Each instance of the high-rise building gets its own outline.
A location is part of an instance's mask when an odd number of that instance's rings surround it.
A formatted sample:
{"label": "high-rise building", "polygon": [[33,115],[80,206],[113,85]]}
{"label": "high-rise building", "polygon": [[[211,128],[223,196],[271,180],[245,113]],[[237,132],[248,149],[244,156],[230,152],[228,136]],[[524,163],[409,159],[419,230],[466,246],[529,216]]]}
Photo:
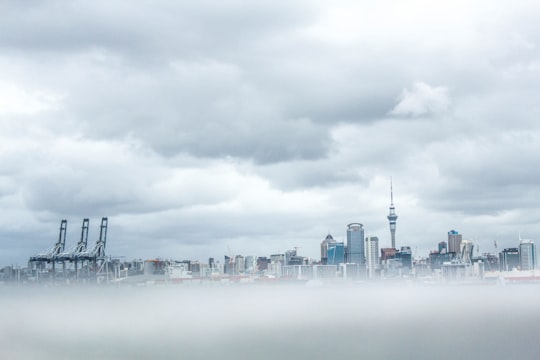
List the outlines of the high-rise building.
{"label": "high-rise building", "polygon": [[243,256],[241,255],[237,255],[235,256],[234,265],[234,269],[235,269],[234,273],[237,274],[243,274],[245,271],[245,260]]}
{"label": "high-rise building", "polygon": [[429,260],[430,266],[432,270],[439,269],[441,269],[443,263],[452,261],[451,260],[451,254],[447,252],[445,252],[441,253],[437,251],[434,251],[429,254]]}
{"label": "high-rise building", "polygon": [[255,272],[257,268],[257,260],[256,256],[253,255],[249,255],[245,257],[245,272],[249,274],[250,274]]}
{"label": "high-rise building", "polygon": [[375,275],[379,265],[379,259],[378,255],[379,251],[378,238],[375,236],[368,236],[365,240],[366,261],[368,276],[372,279]]}
{"label": "high-rise building", "polygon": [[460,245],[461,247],[461,261],[467,264],[472,264],[472,263],[474,244],[472,241],[467,240],[463,240]]}
{"label": "high-rise building", "polygon": [[224,273],[230,275],[234,275],[234,260],[230,257],[226,255],[224,255]]}
{"label": "high-rise building", "polygon": [[394,248],[381,248],[381,261],[387,260],[390,259],[394,259],[396,254],[398,250]]}
{"label": "high-rise building", "polygon": [[450,230],[448,233],[448,251],[449,253],[460,254],[461,249],[462,235],[457,232],[459,231],[454,230]]}
{"label": "high-rise building", "polygon": [[347,235],[347,263],[354,263],[362,265],[366,264],[365,263],[364,244],[364,232],[363,225],[359,223],[352,223],[348,224]]}
{"label": "high-rise building", "polygon": [[391,202],[389,210],[389,214],[386,218],[390,221],[389,222],[391,237],[391,246],[392,248],[396,248],[395,238],[396,224],[398,217],[395,212],[395,208],[393,202],[393,196],[392,179],[391,182]]}
{"label": "high-rise building", "polygon": [[402,266],[403,268],[407,268],[412,271],[412,251],[410,247],[408,246],[402,246],[400,250],[396,255],[396,259],[397,258],[401,259]]}
{"label": "high-rise building", "polygon": [[536,268],[536,248],[534,243],[530,240],[521,240],[519,247],[519,258],[520,266],[521,270],[532,270]]}
{"label": "high-rise building", "polygon": [[293,249],[295,250],[287,250],[285,253],[285,264],[286,266],[297,265],[303,265],[305,261],[305,258],[297,254],[297,248]]}
{"label": "high-rise building", "polygon": [[328,244],[327,251],[327,265],[334,265],[339,266],[339,264],[344,263],[345,259],[345,246],[343,242],[336,242]]}
{"label": "high-rise building", "polygon": [[260,271],[264,271],[268,269],[268,265],[271,264],[271,259],[270,259],[266,257],[258,257],[257,260],[257,270]]}
{"label": "high-rise building", "polygon": [[278,263],[278,262],[282,264],[283,265],[285,265],[286,260],[285,259],[285,254],[274,254],[270,255],[270,262],[274,263]]}
{"label": "high-rise building", "polygon": [[444,241],[440,242],[439,241],[438,247],[438,251],[440,254],[447,253],[447,243]]}
{"label": "high-rise building", "polygon": [[331,244],[335,244],[336,242],[332,236],[331,234],[328,234],[325,239],[321,243],[321,247],[320,245],[321,251],[321,262],[324,266],[325,265],[327,264],[328,254],[327,255],[329,245]]}
{"label": "high-rise building", "polygon": [[519,252],[519,248],[507,248],[499,253],[499,259],[500,271],[512,271],[515,267],[516,269],[520,266]]}

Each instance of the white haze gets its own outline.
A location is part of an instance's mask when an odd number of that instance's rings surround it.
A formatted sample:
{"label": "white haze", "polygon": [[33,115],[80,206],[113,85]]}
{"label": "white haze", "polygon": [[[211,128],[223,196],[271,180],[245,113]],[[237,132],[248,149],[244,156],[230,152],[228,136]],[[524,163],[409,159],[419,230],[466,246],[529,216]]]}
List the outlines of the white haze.
{"label": "white haze", "polygon": [[169,287],[135,288],[0,288],[0,358],[5,359],[287,359],[512,359],[536,359],[538,322],[540,311],[537,305],[540,286],[427,287],[399,285],[388,287],[372,285],[303,287],[268,286]]}

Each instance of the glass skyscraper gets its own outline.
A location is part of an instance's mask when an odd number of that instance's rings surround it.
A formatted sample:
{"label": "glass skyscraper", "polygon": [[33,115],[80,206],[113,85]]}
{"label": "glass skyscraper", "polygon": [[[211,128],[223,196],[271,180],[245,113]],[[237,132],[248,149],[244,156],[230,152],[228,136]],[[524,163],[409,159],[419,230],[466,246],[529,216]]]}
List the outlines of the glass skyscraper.
{"label": "glass skyscraper", "polygon": [[359,223],[352,223],[348,224],[347,235],[347,263],[354,263],[362,265],[366,264],[365,263],[364,240],[364,232],[363,225]]}
{"label": "glass skyscraper", "polygon": [[335,243],[328,244],[327,251],[327,265],[338,265],[342,263],[344,263],[345,255],[345,247],[343,243],[341,242],[333,242]]}
{"label": "glass skyscraper", "polygon": [[520,266],[521,270],[532,270],[536,268],[536,248],[534,243],[530,240],[522,240],[519,246],[519,252]]}
{"label": "glass skyscraper", "polygon": [[520,265],[519,250],[518,248],[507,248],[499,253],[499,263],[501,271],[511,271],[515,268],[517,269]]}

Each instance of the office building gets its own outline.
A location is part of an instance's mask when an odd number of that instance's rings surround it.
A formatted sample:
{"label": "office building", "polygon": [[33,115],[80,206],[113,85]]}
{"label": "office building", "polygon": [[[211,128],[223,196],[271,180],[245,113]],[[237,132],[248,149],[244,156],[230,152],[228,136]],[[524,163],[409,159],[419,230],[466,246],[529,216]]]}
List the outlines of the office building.
{"label": "office building", "polygon": [[438,248],[438,252],[441,254],[447,253],[448,252],[447,243],[444,241],[440,242],[439,241]]}
{"label": "office building", "polygon": [[235,271],[234,272],[236,275],[241,274],[243,274],[245,270],[245,260],[243,256],[241,255],[236,255],[235,258],[234,263],[234,267]]}
{"label": "office building", "polygon": [[255,272],[257,268],[257,260],[256,256],[252,255],[249,255],[245,257],[245,271],[247,274],[251,274]]}
{"label": "office building", "polygon": [[354,263],[362,265],[366,264],[365,263],[364,242],[364,232],[363,225],[359,223],[352,223],[348,224],[347,233],[347,263]]}
{"label": "office building", "polygon": [[381,261],[389,260],[390,259],[394,259],[397,252],[398,252],[397,249],[393,248],[382,248],[381,251]]}
{"label": "office building", "polygon": [[521,270],[532,270],[536,268],[536,248],[534,243],[530,240],[521,240],[519,247],[519,258],[520,266]]}
{"label": "office building", "polygon": [[[287,250],[285,253],[285,265],[302,265],[297,263],[297,258],[296,260],[297,254],[297,250],[295,249],[293,250]],[[294,257],[294,261],[293,259]]]}
{"label": "office building", "polygon": [[320,246],[321,250],[321,263],[324,265],[328,264],[327,263],[328,253],[327,255],[329,245],[331,244],[335,244],[336,242],[334,239],[331,234],[328,234],[324,240],[322,241]]}
{"label": "office building", "polygon": [[459,231],[453,230],[452,230],[448,232],[448,252],[451,253],[456,254],[456,256],[461,253],[461,249],[462,235],[457,232]]}
{"label": "office building", "polygon": [[345,246],[343,242],[336,242],[328,244],[327,251],[327,260],[326,264],[329,265],[333,265],[340,266],[338,265],[345,262]]}
{"label": "office building", "polygon": [[461,261],[466,264],[472,264],[472,263],[474,244],[472,241],[464,240],[461,243]]}
{"label": "office building", "polygon": [[366,262],[368,275],[370,279],[376,276],[376,273],[379,267],[379,259],[378,255],[379,251],[379,239],[375,236],[368,236],[365,240]]}
{"label": "office building", "polygon": [[445,252],[432,251],[429,255],[429,261],[430,267],[432,270],[441,269],[442,265],[446,262],[450,262],[452,260],[451,255],[451,254],[445,251]]}
{"label": "office building", "polygon": [[224,257],[224,274],[233,275],[234,275],[234,259],[226,255]]}
{"label": "office building", "polygon": [[266,257],[258,257],[257,260],[257,271],[264,271],[268,269],[268,265],[271,264],[271,259],[270,259]]}
{"label": "office building", "polygon": [[511,271],[514,269],[518,269],[520,265],[519,250],[518,248],[507,248],[499,253],[499,259],[500,271]]}
{"label": "office building", "polygon": [[285,265],[285,254],[274,254],[270,255],[270,262],[275,263],[280,263],[283,265]]}
{"label": "office building", "polygon": [[402,267],[402,268],[412,270],[412,251],[410,247],[408,246],[402,246],[399,252],[397,253],[396,254],[396,258],[401,259]]}

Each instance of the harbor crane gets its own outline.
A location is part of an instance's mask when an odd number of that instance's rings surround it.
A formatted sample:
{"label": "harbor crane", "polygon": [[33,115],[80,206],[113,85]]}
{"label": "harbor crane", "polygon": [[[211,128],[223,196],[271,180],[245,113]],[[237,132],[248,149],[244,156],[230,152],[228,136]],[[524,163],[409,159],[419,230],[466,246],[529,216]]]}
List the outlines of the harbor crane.
{"label": "harbor crane", "polygon": [[30,258],[30,262],[54,262],[57,256],[63,252],[65,247],[65,243],[67,227],[67,220],[63,219],[61,222],[58,240],[54,246]]}
{"label": "harbor crane", "polygon": [[52,263],[52,273],[55,277],[55,264],[58,262],[62,263],[64,276],[66,276],[66,262],[75,263],[75,271],[78,279],[79,263],[83,269],[87,261],[87,269],[89,272],[92,264],[93,269],[99,272],[107,260],[105,251],[107,235],[108,221],[108,217],[103,217],[101,221],[99,238],[93,248],[89,251],[88,246],[89,218],[83,219],[83,223],[81,229],[81,236],[79,242],[71,248],[65,249],[67,226],[67,220],[61,220],[60,230],[58,240],[54,246],[29,258],[29,268],[34,264],[38,265],[37,273],[41,270],[47,269],[45,264]]}
{"label": "harbor crane", "polygon": [[77,257],[78,260],[87,260],[96,262],[96,261],[100,260],[104,261],[106,259],[105,250],[107,234],[108,221],[108,217],[103,217],[101,221],[99,238],[91,251],[85,251],[78,254]]}
{"label": "harbor crane", "polygon": [[77,261],[77,256],[80,254],[85,252],[87,248],[88,235],[89,223],[89,218],[85,218],[83,221],[81,235],[79,242],[75,246],[64,252],[60,253],[57,257],[58,261],[71,261],[69,262]]}

